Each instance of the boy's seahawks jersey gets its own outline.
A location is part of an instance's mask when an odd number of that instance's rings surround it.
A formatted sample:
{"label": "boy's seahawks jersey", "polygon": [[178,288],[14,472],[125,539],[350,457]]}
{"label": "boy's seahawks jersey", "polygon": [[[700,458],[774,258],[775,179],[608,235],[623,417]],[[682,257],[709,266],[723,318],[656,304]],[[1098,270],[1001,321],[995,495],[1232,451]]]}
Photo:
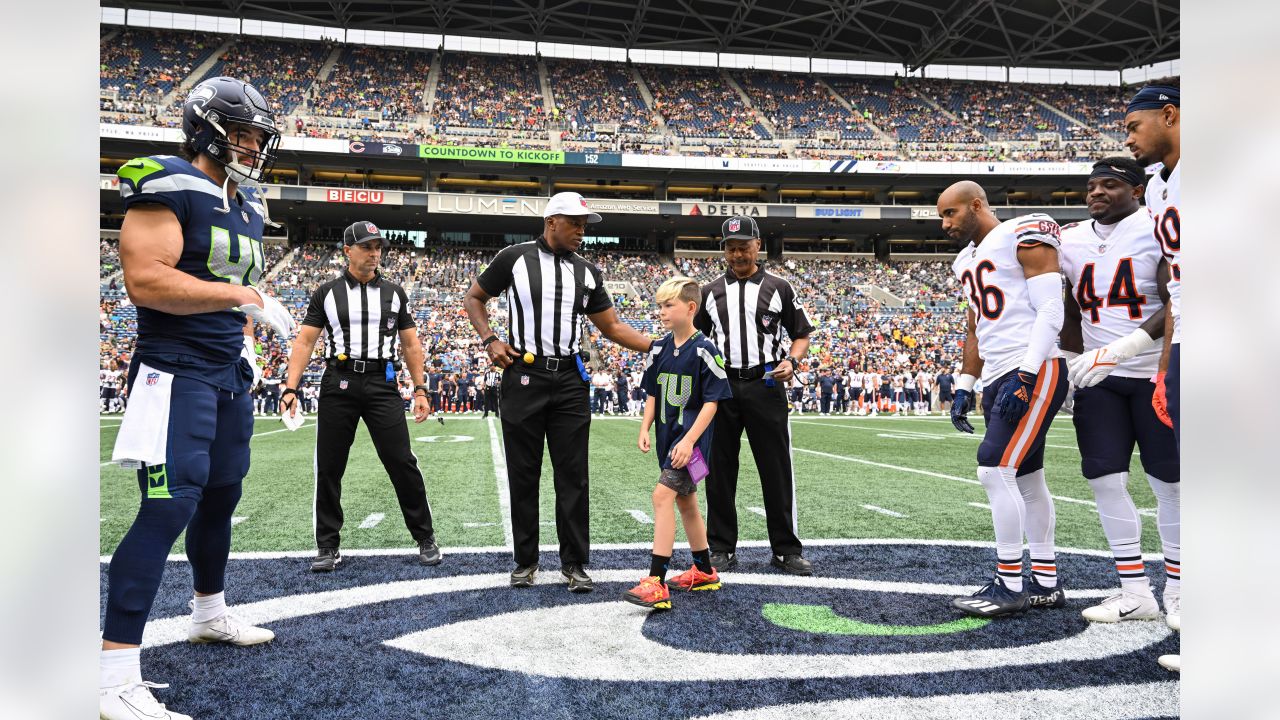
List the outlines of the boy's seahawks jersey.
{"label": "boy's seahawks jersey", "polygon": [[[715,345],[702,332],[697,332],[678,348],[672,333],[655,341],[648,355],[642,385],[646,393],[655,400],[656,453],[662,469],[672,468],[670,452],[693,426],[704,403],[731,398],[731,391],[723,365],[724,361]],[[697,444],[706,460],[710,463],[713,423],[703,431]]]}
{"label": "boy's seahawks jersey", "polygon": [[[173,155],[160,155],[133,159],[118,169],[119,186],[127,210],[143,203],[157,203],[173,211],[183,230],[183,247],[176,268],[201,280],[246,285],[255,284],[265,270],[262,243],[265,211],[255,190],[240,188],[235,199],[225,200],[223,188],[189,162]],[[239,366],[246,315],[233,309],[199,314],[177,315],[139,306],[136,353],[148,356],[150,362],[160,356],[162,369],[179,374],[195,376],[229,390],[242,391]]]}

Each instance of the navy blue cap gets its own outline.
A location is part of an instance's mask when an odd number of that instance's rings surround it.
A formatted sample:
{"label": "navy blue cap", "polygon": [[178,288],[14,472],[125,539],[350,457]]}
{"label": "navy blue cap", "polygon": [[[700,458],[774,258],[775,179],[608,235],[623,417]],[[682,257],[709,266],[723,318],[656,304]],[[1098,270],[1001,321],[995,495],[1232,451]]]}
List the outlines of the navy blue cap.
{"label": "navy blue cap", "polygon": [[1138,91],[1129,102],[1125,114],[1139,110],[1160,109],[1170,104],[1180,108],[1180,88],[1164,85],[1147,85]]}

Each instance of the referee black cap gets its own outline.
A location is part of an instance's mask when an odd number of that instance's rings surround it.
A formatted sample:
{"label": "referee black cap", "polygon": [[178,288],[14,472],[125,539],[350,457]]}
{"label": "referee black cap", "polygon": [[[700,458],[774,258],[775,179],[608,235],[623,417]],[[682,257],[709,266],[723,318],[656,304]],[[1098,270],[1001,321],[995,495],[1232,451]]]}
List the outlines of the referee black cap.
{"label": "referee black cap", "polygon": [[349,246],[366,242],[372,240],[378,240],[385,244],[386,241],[378,227],[374,223],[367,221],[357,221],[345,229],[344,234],[344,244]]}
{"label": "referee black cap", "polygon": [[760,237],[758,225],[752,217],[741,215],[736,215],[726,220],[722,225],[722,240],[727,241],[733,239],[756,239]]}

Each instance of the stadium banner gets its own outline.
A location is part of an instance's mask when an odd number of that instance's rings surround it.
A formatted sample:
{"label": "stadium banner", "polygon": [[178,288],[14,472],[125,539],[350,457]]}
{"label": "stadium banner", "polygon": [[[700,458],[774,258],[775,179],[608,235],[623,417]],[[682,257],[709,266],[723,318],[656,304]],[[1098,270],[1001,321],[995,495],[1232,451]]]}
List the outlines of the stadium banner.
{"label": "stadium banner", "polygon": [[429,193],[428,198],[428,212],[446,214],[499,215],[541,218],[543,209],[548,201],[546,197],[507,197],[491,195],[460,194],[448,193]]}
{"label": "stadium banner", "polygon": [[881,214],[878,206],[816,205],[795,205],[796,218],[862,219],[881,219]]}
{"label": "stadium banner", "polygon": [[182,139],[182,130],[178,128],[163,128],[148,126],[100,123],[100,137],[104,138],[179,143]]}
{"label": "stadium banner", "polygon": [[571,165],[622,166],[622,154],[614,153],[564,152],[564,164]]}
{"label": "stadium banner", "polygon": [[349,142],[344,139],[301,137],[284,135],[281,139],[280,149],[284,150],[336,154],[347,154]]}
{"label": "stadium banner", "polygon": [[565,153],[561,151],[516,149],[517,148],[487,148],[468,146],[418,145],[418,156],[427,159],[454,160],[473,160],[538,164],[554,164],[559,165],[565,163]]}
{"label": "stadium banner", "polygon": [[751,204],[696,202],[681,203],[681,214],[687,216],[702,216],[725,217],[736,215],[743,215],[753,217],[769,217],[768,205],[762,204]]}
{"label": "stadium banner", "polygon": [[404,205],[403,193],[399,191],[392,191],[346,188],[328,188],[308,187],[306,201],[316,202],[362,204],[372,204],[396,206]]}
{"label": "stadium banner", "polygon": [[416,157],[419,153],[417,144],[405,144],[374,142],[350,141],[348,147],[350,153],[355,154]]}

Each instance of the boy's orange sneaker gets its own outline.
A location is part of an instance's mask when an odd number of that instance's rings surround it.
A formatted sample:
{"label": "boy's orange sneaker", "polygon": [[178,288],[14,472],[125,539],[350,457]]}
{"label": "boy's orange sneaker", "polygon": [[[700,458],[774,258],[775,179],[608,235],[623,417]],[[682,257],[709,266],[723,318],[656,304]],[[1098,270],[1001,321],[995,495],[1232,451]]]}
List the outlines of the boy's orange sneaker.
{"label": "boy's orange sneaker", "polygon": [[671,582],[681,589],[686,591],[715,590],[721,589],[721,583],[718,573],[713,566],[711,574],[701,572],[695,564],[687,571],[671,579]]}
{"label": "boy's orange sneaker", "polygon": [[666,610],[671,609],[670,594],[668,589],[656,575],[645,578],[636,586],[624,594],[624,599],[631,603],[657,610]]}

